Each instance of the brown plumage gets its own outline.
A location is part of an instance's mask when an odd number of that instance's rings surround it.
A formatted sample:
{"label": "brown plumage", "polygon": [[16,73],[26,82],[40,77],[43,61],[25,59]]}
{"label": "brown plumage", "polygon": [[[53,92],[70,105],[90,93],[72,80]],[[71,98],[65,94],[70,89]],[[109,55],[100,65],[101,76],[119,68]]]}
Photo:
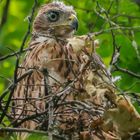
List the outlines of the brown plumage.
{"label": "brown plumage", "polygon": [[[33,27],[33,35],[31,41],[29,45],[30,51],[28,51],[25,58],[23,62],[18,70],[18,78],[32,69],[32,72],[18,83],[14,93],[13,100],[14,100],[12,114],[14,117],[15,126],[25,127],[31,129],[48,129],[49,117],[52,117],[53,123],[57,125],[58,130],[61,134],[62,130],[66,134],[75,133],[80,134],[80,137],[84,137],[83,134],[83,130],[88,131],[91,129],[91,125],[94,124],[93,128],[95,133],[96,123],[101,124],[102,120],[101,117],[103,113],[103,107],[108,108],[111,103],[115,104],[114,88],[109,75],[103,63],[100,58],[95,52],[95,45],[93,40],[87,36],[74,37],[73,35],[74,31],[78,28],[78,21],[75,12],[71,6],[67,6],[60,2],[55,2],[42,6],[35,19]],[[88,109],[85,109],[86,111],[78,109],[76,112],[72,107],[77,103],[80,107],[81,103],[78,102],[74,103],[73,101],[82,101],[83,105],[87,102],[87,106],[91,106],[92,112],[95,111],[94,117],[91,117],[91,114],[88,114]],[[49,101],[53,95],[57,95],[53,103],[53,116],[50,116],[50,105]],[[93,52],[91,51],[93,48]],[[37,115],[37,117],[33,116]]]}
{"label": "brown plumage", "polygon": [[[45,111],[45,101],[36,101],[35,98],[42,98],[48,94],[45,88],[44,82],[45,80],[45,70],[51,76],[47,82],[53,89],[58,87],[60,83],[62,84],[66,83],[69,76],[72,80],[77,72],[78,64],[73,62],[75,55],[71,56],[73,55],[70,49],[66,47],[68,42],[66,39],[72,36],[75,30],[77,29],[78,23],[75,12],[72,7],[66,6],[60,2],[54,2],[41,7],[39,12],[35,19],[33,27],[33,35],[29,47],[31,50],[27,53],[25,58],[23,62],[18,70],[18,77],[19,77],[26,73],[28,70],[33,69],[33,72],[25,78],[20,82],[18,84],[14,93],[13,99],[15,99],[14,104],[14,109],[13,113],[15,117],[18,121],[26,117],[35,113],[39,113]],[[38,122],[32,121],[28,121],[22,124],[22,126],[33,129],[37,127]],[[75,70],[71,70],[71,68],[75,68]],[[73,61],[69,61],[70,58]]]}

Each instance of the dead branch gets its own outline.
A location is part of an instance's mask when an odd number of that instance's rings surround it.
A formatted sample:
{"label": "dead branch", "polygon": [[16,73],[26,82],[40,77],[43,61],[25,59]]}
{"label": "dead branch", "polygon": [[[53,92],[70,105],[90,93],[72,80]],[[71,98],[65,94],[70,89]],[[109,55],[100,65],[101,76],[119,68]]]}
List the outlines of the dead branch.
{"label": "dead branch", "polygon": [[37,134],[48,135],[46,131],[32,130],[24,128],[15,128],[8,127],[4,128],[0,128],[0,132],[6,132],[10,133],[13,132],[11,133],[16,132],[21,132],[32,133]]}

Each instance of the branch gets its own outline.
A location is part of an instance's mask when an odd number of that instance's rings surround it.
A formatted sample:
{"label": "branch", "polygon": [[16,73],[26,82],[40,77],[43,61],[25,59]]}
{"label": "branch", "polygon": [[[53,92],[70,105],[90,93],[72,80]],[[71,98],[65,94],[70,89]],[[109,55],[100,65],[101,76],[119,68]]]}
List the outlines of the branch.
{"label": "branch", "polygon": [[49,134],[45,131],[33,130],[32,130],[24,128],[15,128],[8,127],[4,128],[0,128],[0,132],[24,132],[31,133],[40,134],[47,135]]}
{"label": "branch", "polygon": [[16,56],[20,54],[31,50],[33,48],[26,48],[28,49],[23,49],[22,52],[20,51],[15,52],[7,55],[5,56],[0,57],[0,61],[2,61],[11,57]]}
{"label": "branch", "polygon": [[[1,30],[3,26],[6,22],[7,21],[8,11],[10,3],[10,0],[7,0],[5,5],[3,9],[2,20],[1,18],[0,26],[0,30]],[[1,2],[1,1],[0,0],[0,2]]]}
{"label": "branch", "polygon": [[[31,133],[34,134],[32,133],[36,134],[40,134],[48,136],[48,133],[45,131],[34,130],[23,128],[15,128],[8,127],[4,128],[0,128],[0,132],[7,132],[11,133],[16,132],[20,132]],[[53,136],[62,140],[65,140],[65,138],[59,135],[53,134]]]}
{"label": "branch", "polygon": [[[111,30],[132,30],[140,31],[140,27],[140,26],[128,27],[118,26],[120,27],[112,27],[107,29],[103,29],[97,32],[93,33],[95,36],[102,35],[100,34],[111,32]],[[138,30],[138,29],[139,29],[139,30]]]}
{"label": "branch", "polygon": [[[95,113],[102,114],[104,110],[102,106],[98,105],[89,106],[89,105],[83,102],[76,100],[72,101],[74,100],[68,100],[70,101],[66,101],[56,105],[59,106],[71,105],[72,109],[74,106],[74,105],[78,105],[78,109],[81,110],[87,110],[87,112],[89,112],[91,114],[95,115]],[[83,108],[80,108],[81,107]]]}
{"label": "branch", "polygon": [[15,85],[22,80],[24,78],[29,75],[33,72],[33,69],[32,69],[30,70],[29,70],[20,77],[17,79],[17,83],[14,83],[10,84],[8,88],[4,91],[0,97],[0,104],[2,100],[7,94],[11,89],[13,86],[17,86]]}
{"label": "branch", "polygon": [[140,19],[140,17],[139,16],[135,16],[124,14],[119,14],[115,15],[112,19],[114,19],[120,17],[124,17],[134,19]]}
{"label": "branch", "polygon": [[140,75],[137,74],[133,72],[126,69],[120,67],[115,64],[114,67],[115,65],[116,70],[117,72],[117,70],[124,73],[128,74],[136,78],[140,79]]}

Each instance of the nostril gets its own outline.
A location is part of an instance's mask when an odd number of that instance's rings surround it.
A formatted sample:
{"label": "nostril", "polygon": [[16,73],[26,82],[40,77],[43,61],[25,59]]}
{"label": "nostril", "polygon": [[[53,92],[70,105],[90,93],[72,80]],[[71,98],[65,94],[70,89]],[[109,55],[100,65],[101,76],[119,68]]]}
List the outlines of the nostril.
{"label": "nostril", "polygon": [[70,21],[74,18],[71,17],[69,17],[68,20]]}
{"label": "nostril", "polygon": [[73,14],[72,14],[68,17],[68,21],[69,19],[70,21],[76,19],[77,17]]}

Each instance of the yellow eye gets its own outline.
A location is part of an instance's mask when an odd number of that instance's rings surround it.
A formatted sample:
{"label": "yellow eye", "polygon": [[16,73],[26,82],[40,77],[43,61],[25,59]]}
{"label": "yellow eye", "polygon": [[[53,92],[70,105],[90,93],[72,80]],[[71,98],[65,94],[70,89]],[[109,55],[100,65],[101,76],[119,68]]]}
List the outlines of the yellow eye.
{"label": "yellow eye", "polygon": [[47,15],[48,16],[48,20],[52,22],[56,22],[59,18],[59,12],[57,11],[49,11]]}

